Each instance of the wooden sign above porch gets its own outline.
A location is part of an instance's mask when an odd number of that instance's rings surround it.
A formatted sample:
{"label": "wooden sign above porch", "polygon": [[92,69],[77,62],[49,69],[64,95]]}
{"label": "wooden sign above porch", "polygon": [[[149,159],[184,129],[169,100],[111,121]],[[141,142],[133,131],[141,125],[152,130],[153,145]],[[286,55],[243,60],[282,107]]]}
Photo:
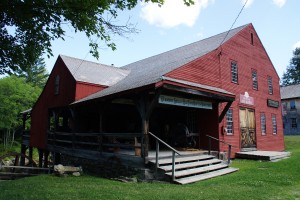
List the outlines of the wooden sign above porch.
{"label": "wooden sign above porch", "polygon": [[191,99],[182,98],[178,97],[164,95],[160,95],[158,100],[160,104],[165,104],[178,106],[189,107],[197,108],[208,109],[212,109],[212,103],[210,102],[203,101]]}

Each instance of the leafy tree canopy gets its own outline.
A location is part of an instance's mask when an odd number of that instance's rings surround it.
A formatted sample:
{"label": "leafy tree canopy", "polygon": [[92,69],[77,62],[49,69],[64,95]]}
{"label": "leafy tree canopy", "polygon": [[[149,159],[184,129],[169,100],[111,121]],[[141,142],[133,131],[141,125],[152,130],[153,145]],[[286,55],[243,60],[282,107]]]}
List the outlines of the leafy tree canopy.
{"label": "leafy tree canopy", "polygon": [[34,86],[36,86],[42,89],[45,85],[49,76],[48,72],[47,72],[45,63],[43,58],[39,58],[34,62],[33,66],[26,68],[25,71],[20,70],[16,73],[18,77],[23,77],[27,83],[31,84]]}
{"label": "leafy tree canopy", "polygon": [[282,85],[284,86],[296,84],[300,84],[300,48],[296,48],[293,53],[293,56],[291,60],[290,59],[290,64],[291,65],[287,66],[286,72],[283,74],[282,81]]}
{"label": "leafy tree canopy", "polygon": [[16,129],[21,126],[22,122],[19,116],[21,112],[30,108],[31,108],[41,93],[41,89],[30,84],[26,82],[24,78],[20,78],[13,75],[0,79],[0,133],[10,134],[15,132]]}
{"label": "leafy tree canopy", "polygon": [[[84,32],[90,41],[91,53],[94,57],[99,58],[98,45],[98,38],[104,42],[109,47],[114,50],[116,49],[115,43],[111,41],[111,35],[117,34],[122,36],[136,31],[135,27],[129,23],[121,25],[117,24],[115,20],[118,16],[118,12],[124,10],[134,8],[141,0],[86,0],[88,1],[80,0],[0,0],[0,42],[1,46],[0,53],[0,74],[10,74],[18,70],[25,70],[28,66],[32,66],[35,61],[45,52],[49,57],[52,56],[51,45],[51,41],[59,38],[64,39],[65,35],[64,25],[68,25],[73,27],[75,32],[80,31]],[[152,2],[160,5],[164,3],[164,0],[144,0],[144,2]],[[194,0],[183,0],[186,5],[192,5]],[[96,37],[96,41],[92,39]]]}

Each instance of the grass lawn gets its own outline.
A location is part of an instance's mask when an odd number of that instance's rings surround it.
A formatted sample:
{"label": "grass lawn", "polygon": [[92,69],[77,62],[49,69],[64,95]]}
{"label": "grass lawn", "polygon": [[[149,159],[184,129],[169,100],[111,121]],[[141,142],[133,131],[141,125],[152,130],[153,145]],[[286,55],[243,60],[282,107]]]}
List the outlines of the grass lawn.
{"label": "grass lawn", "polygon": [[88,176],[59,178],[51,175],[46,175],[21,179],[13,181],[4,181],[0,182],[0,200],[11,199],[56,199],[70,199],[74,200],[81,199],[152,199],[150,200],[162,199],[220,199],[300,199],[300,136],[285,136],[286,150],[292,152],[292,157],[275,163],[234,159],[232,166],[240,169],[238,172],[228,175],[188,185],[182,185],[155,183],[123,183],[106,179]]}

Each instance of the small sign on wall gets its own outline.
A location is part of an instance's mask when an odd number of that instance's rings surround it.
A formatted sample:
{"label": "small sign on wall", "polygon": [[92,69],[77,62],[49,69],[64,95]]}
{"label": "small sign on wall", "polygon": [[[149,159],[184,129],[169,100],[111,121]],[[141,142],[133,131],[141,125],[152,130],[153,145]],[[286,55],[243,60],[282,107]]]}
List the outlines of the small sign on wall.
{"label": "small sign on wall", "polygon": [[243,94],[240,94],[240,103],[251,105],[254,105],[254,98],[250,96],[249,96],[248,92],[245,92],[244,96]]}
{"label": "small sign on wall", "polygon": [[182,98],[178,97],[164,95],[160,95],[159,98],[159,103],[164,104],[179,106],[188,107],[198,108],[207,109],[212,109],[212,103],[210,102],[203,101],[191,99]]}
{"label": "small sign on wall", "polygon": [[271,99],[267,99],[267,105],[270,107],[278,108],[279,106],[279,101],[276,101]]}

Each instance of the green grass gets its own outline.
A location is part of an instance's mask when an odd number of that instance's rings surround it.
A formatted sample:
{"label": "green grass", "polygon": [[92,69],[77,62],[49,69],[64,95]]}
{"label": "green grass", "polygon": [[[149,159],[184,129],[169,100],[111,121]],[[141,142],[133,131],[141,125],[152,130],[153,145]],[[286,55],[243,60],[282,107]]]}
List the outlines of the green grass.
{"label": "green grass", "polygon": [[162,199],[240,199],[244,200],[249,199],[300,199],[300,136],[290,136],[285,137],[286,149],[292,152],[292,157],[275,163],[234,159],[232,166],[240,168],[238,172],[228,175],[188,185],[181,185],[157,183],[123,183],[91,176],[71,177],[60,178],[50,175],[46,175],[21,179],[13,181],[6,181],[0,182],[0,199],[56,199],[74,199],[152,199],[150,200]]}

